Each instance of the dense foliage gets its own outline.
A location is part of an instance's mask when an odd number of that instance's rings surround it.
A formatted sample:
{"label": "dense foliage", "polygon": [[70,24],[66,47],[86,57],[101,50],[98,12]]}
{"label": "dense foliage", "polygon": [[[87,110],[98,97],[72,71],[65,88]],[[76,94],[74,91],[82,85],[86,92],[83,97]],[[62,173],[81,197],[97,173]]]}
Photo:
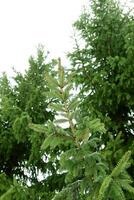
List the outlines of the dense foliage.
{"label": "dense foliage", "polygon": [[[30,193],[31,199],[38,199],[42,194],[43,189],[43,195],[51,196],[53,192],[57,187],[57,181],[60,176],[55,174],[57,174],[52,162],[44,163],[45,156],[47,160],[47,152],[44,154],[40,149],[40,147],[45,138],[44,131],[39,133],[31,129],[29,123],[44,123],[53,118],[53,113],[47,110],[49,102],[49,100],[46,96],[46,94],[49,90],[45,80],[44,75],[45,71],[47,71],[49,66],[54,66],[54,62],[46,62],[47,59],[41,47],[38,51],[37,59],[31,57],[29,60],[30,67],[23,75],[19,73],[15,73],[14,81],[11,85],[5,73],[1,78],[0,83],[0,100],[1,98],[0,107],[0,172],[4,173],[1,177],[2,185],[7,178],[12,183],[13,179],[21,180],[22,184],[27,184],[28,182],[30,186]],[[52,180],[51,176],[53,177],[53,182],[55,178],[56,180],[52,187]],[[47,173],[48,179],[43,180]],[[39,189],[39,193],[35,192],[38,187]],[[52,175],[48,176],[48,171]],[[42,183],[40,180],[40,175],[42,178]],[[1,191],[3,187],[0,187],[0,192]],[[21,199],[20,195],[17,199]],[[33,192],[34,197],[31,196]]]}
{"label": "dense foliage", "polygon": [[[123,155],[126,150],[131,149],[133,150],[134,128],[134,92],[133,94],[134,86],[134,62],[133,58],[134,54],[134,45],[133,41],[134,35],[134,22],[133,15],[124,12],[116,2],[111,0],[96,0],[91,3],[92,12],[84,12],[79,19],[74,25],[79,32],[84,44],[81,48],[76,39],[76,45],[75,50],[70,56],[72,63],[75,68],[75,71],[77,75],[75,79],[76,84],[82,88],[81,90],[83,115],[90,113],[94,118],[98,117],[105,125],[108,134],[103,139],[105,145],[112,139],[114,140],[116,136],[120,133],[123,141],[122,146],[118,146]],[[113,163],[113,165],[116,160],[112,150],[111,158]],[[134,177],[133,169],[134,165],[130,170],[132,177]]]}
{"label": "dense foliage", "polygon": [[77,75],[75,79],[76,83],[82,87],[81,93],[83,98],[82,102],[85,112],[90,112],[103,120],[107,127],[107,129],[116,135],[117,132],[121,131],[125,140],[132,140],[132,130],[134,127],[133,121],[134,101],[133,85],[134,79],[134,62],[133,58],[134,54],[134,45],[133,41],[134,35],[134,23],[133,16],[124,13],[118,5],[118,4],[111,0],[93,0],[91,7],[93,12],[84,12],[81,16],[79,20],[74,24],[75,28],[79,31],[83,43],[82,48],[79,44],[76,39],[76,44],[75,51],[69,55]]}
{"label": "dense foliage", "polygon": [[[29,69],[23,74],[16,72],[14,78],[14,83],[10,82],[4,73],[0,79],[0,200],[26,200],[24,199],[46,200],[130,200],[134,199],[134,192],[133,181],[134,175],[133,171],[134,165],[134,115],[134,59],[134,21],[133,16],[129,13],[125,14],[118,4],[112,0],[92,0],[91,5],[89,10],[85,10],[74,26],[78,32],[79,37],[75,39],[76,45],[73,52],[68,54],[72,64],[72,70],[65,70],[61,64],[60,59],[47,62],[47,57],[42,48],[38,48],[37,58],[31,57],[29,60]],[[80,92],[75,92],[76,86]]]}

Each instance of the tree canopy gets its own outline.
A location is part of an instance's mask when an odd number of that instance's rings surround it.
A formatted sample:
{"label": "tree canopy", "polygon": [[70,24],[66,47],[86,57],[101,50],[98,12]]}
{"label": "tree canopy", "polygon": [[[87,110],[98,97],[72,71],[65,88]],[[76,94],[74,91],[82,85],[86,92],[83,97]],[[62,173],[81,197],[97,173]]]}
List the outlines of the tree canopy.
{"label": "tree canopy", "polygon": [[[40,47],[37,52],[37,57],[30,57],[29,62],[29,69],[23,74],[16,72],[12,83],[5,73],[0,77],[0,200],[23,200],[27,199],[36,200],[123,200],[130,200],[134,199],[134,186],[133,182],[134,176],[134,139],[134,59],[134,17],[129,13],[125,13],[119,4],[113,0],[91,0],[90,9],[85,9],[78,20],[73,24],[79,36],[75,38],[75,43],[74,50],[67,55],[70,60],[72,69],[65,69],[62,65],[60,58],[48,61],[48,54]],[[77,87],[79,92],[75,92]]]}

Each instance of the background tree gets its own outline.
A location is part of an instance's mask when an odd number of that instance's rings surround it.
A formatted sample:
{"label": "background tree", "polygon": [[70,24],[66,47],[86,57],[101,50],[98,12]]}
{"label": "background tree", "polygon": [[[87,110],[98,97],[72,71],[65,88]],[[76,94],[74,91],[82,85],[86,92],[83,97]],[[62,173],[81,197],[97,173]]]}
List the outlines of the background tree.
{"label": "background tree", "polygon": [[[134,86],[134,62],[133,58],[134,54],[134,42],[133,44],[134,31],[133,33],[134,25],[133,15],[129,13],[125,13],[117,2],[112,0],[93,0],[91,3],[91,8],[83,13],[74,25],[82,40],[82,45],[80,45],[76,37],[76,44],[75,49],[69,56],[74,67],[73,69],[76,73],[75,79],[76,85],[81,88],[81,103],[83,116],[89,113],[93,117],[99,117],[104,124],[107,130],[107,134],[103,139],[104,145],[111,151],[107,155],[111,161],[111,163],[114,167],[116,160],[123,155],[126,150],[131,149],[133,150],[133,141],[134,135],[133,131],[134,127],[134,92],[133,94]],[[109,143],[119,134],[122,141],[119,146],[119,141],[116,146]],[[133,178],[133,165],[130,171]],[[118,150],[118,154],[114,153]]]}
{"label": "background tree", "polygon": [[[60,186],[60,183],[58,183],[58,179],[64,179],[58,175],[52,161],[48,162],[47,161],[50,152],[45,152],[41,151],[40,147],[45,138],[44,131],[40,132],[37,132],[35,126],[33,130],[29,126],[30,123],[43,124],[47,122],[48,120],[53,119],[53,113],[48,110],[49,100],[52,101],[52,98],[48,99],[47,94],[49,90],[48,86],[46,85],[45,74],[49,69],[49,73],[53,73],[51,69],[55,66],[54,61],[48,62],[46,57],[42,48],[39,48],[37,54],[37,58],[31,57],[29,60],[30,68],[23,74],[16,72],[14,79],[14,83],[12,85],[5,74],[1,77],[0,84],[0,131],[0,172],[5,173],[4,180],[2,174],[1,178],[1,182],[7,179],[11,184],[15,176],[23,185],[28,183],[31,185],[30,190],[31,196],[32,199],[45,198],[46,195],[48,199],[52,196],[56,188]],[[55,155],[55,151],[50,154],[54,155]],[[19,195],[17,199],[22,199]],[[22,198],[24,198],[25,194],[24,192]],[[52,182],[52,177],[53,179],[53,185]],[[10,190],[10,183],[9,188]]]}

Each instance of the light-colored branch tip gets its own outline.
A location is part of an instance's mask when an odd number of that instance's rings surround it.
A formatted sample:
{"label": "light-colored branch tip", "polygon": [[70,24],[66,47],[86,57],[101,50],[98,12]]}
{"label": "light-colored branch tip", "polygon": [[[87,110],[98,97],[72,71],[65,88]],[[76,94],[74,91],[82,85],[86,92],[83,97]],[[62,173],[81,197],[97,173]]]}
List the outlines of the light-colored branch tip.
{"label": "light-colored branch tip", "polygon": [[58,61],[58,66],[60,70],[61,67],[61,58],[59,56]]}

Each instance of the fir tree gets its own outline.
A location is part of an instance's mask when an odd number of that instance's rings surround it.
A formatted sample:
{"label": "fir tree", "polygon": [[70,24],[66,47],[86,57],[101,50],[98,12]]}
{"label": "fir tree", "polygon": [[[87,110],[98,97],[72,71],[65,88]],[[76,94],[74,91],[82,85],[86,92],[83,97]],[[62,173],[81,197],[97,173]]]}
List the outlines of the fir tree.
{"label": "fir tree", "polygon": [[[41,144],[45,138],[44,132],[39,133],[34,130],[30,129],[29,124],[30,122],[39,123],[45,123],[49,119],[53,118],[52,112],[46,110],[49,102],[46,93],[49,90],[46,84],[45,74],[50,66],[54,66],[54,61],[47,62],[44,53],[43,49],[38,49],[37,58],[31,57],[29,61],[30,65],[29,69],[25,73],[23,76],[21,73],[16,73],[14,80],[15,81],[13,85],[9,82],[7,77],[5,74],[1,77],[0,84],[0,139],[0,173],[4,173],[7,181],[7,183],[9,179],[10,184],[13,185],[13,177],[15,177],[20,183],[17,184],[25,184],[29,181],[31,187],[27,190],[31,192],[32,199],[37,199],[42,197],[40,196],[46,196],[51,199],[53,191],[57,186],[57,182],[51,186],[51,180],[56,173],[52,162],[47,163],[43,160],[44,154],[40,149]],[[47,181],[43,179],[43,176],[50,171],[51,176],[49,176]],[[42,174],[42,182],[38,178],[39,174]],[[56,179],[60,178],[55,176],[55,180]],[[19,195],[17,199],[21,199]],[[50,153],[46,153],[46,156]],[[10,185],[8,189],[10,190]]]}
{"label": "fir tree", "polygon": [[[107,159],[109,159],[109,165],[114,166],[117,161],[121,158],[126,151],[131,150],[133,156],[133,140],[134,136],[133,132],[134,126],[134,100],[134,92],[133,94],[134,86],[134,59],[133,61],[134,50],[133,35],[134,23],[133,16],[130,12],[126,13],[121,9],[120,4],[113,0],[93,0],[89,10],[85,10],[78,20],[74,25],[82,40],[82,45],[80,45],[76,37],[76,45],[73,52],[69,54],[72,63],[73,69],[76,73],[75,80],[76,85],[81,88],[81,104],[83,115],[84,116],[89,113],[94,118],[99,118],[105,125],[107,133],[103,139],[104,145],[107,149]],[[133,164],[130,170],[131,175],[133,178]],[[116,141],[118,137],[118,142]]]}
{"label": "fir tree", "polygon": [[[126,152],[124,156],[116,163],[116,167],[109,167],[109,163],[107,161],[107,157],[104,156],[106,149],[102,150],[102,145],[103,143],[102,138],[103,133],[105,136],[105,130],[104,125],[100,123],[98,119],[91,120],[89,116],[85,116],[82,120],[81,111],[79,107],[79,98],[77,95],[76,97],[72,96],[71,92],[73,88],[71,80],[73,78],[67,76],[59,60],[58,75],[57,80],[48,74],[47,77],[48,84],[50,88],[49,96],[52,96],[58,99],[58,103],[54,103],[50,104],[50,108],[55,110],[59,117],[56,117],[53,123],[49,123],[46,127],[46,131],[47,137],[42,145],[42,149],[50,148],[50,150],[56,149],[58,147],[60,153],[59,156],[59,162],[60,164],[59,173],[66,173],[65,181],[66,185],[55,195],[53,199],[56,200],[64,199],[73,200],[88,199],[86,200],[95,199],[101,200],[104,199],[126,199],[126,195],[128,194],[123,191],[125,190],[133,194],[134,193],[134,189],[131,185],[132,181],[128,174],[127,169],[129,166],[131,151]],[[68,128],[66,129],[61,126],[64,123],[68,123]]]}
{"label": "fir tree", "polygon": [[[11,85],[5,73],[0,80],[0,200],[23,200],[27,199],[36,200],[41,199],[56,200],[134,200],[133,173],[133,113],[134,109],[133,98],[133,52],[134,54],[133,32],[134,24],[132,15],[124,14],[123,11],[115,1],[111,0],[92,0],[90,12],[84,12],[75,24],[75,26],[84,42],[84,47],[80,47],[76,39],[76,48],[74,52],[70,54],[73,68],[71,72],[64,69],[60,60],[56,61],[46,62],[46,58],[42,49],[38,50],[37,58],[31,57],[29,61],[30,67],[24,74],[16,73],[14,86]],[[80,93],[75,95],[75,83],[79,87]],[[58,70],[54,70],[54,64],[58,64]],[[41,181],[38,177],[40,173],[42,177]]]}

